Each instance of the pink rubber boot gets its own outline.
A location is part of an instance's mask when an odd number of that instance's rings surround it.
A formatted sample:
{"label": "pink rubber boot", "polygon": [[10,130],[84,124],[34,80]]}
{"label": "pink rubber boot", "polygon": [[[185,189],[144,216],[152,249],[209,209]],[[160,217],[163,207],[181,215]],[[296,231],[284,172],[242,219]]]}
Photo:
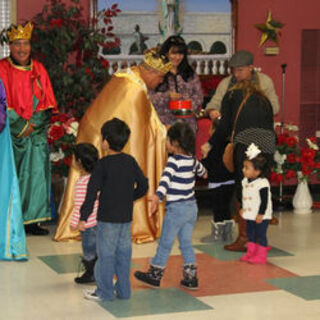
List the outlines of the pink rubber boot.
{"label": "pink rubber boot", "polygon": [[247,250],[246,254],[241,257],[240,260],[244,262],[248,262],[250,258],[254,256],[256,251],[257,245],[257,244],[252,242],[248,242],[247,246]]}
{"label": "pink rubber boot", "polygon": [[267,260],[267,254],[270,249],[269,248],[271,247],[265,247],[258,244],[256,244],[256,251],[255,255],[248,259],[248,262],[254,264],[266,264]]}

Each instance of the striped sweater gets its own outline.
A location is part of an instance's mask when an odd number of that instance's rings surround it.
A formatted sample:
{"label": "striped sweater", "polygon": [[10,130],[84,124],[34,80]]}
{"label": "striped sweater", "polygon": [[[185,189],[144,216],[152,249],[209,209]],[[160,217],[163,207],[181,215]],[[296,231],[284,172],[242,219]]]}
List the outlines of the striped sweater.
{"label": "striped sweater", "polygon": [[[75,186],[74,197],[74,207],[70,225],[74,227],[77,227],[80,217],[80,209],[85,199],[87,191],[87,186],[90,179],[91,175],[84,175],[86,176],[81,176],[77,181]],[[96,200],[94,204],[94,207],[92,213],[90,214],[88,219],[85,225],[86,228],[90,228],[96,226],[97,224],[97,219],[96,221],[98,206],[98,200]]]}
{"label": "striped sweater", "polygon": [[182,201],[191,200],[195,199],[194,195],[195,177],[196,175],[202,177],[205,173],[205,169],[201,163],[193,157],[179,154],[180,155],[173,155],[168,158],[168,161],[164,170],[156,193],[160,200],[162,202],[165,196],[166,196],[167,203],[174,202]]}

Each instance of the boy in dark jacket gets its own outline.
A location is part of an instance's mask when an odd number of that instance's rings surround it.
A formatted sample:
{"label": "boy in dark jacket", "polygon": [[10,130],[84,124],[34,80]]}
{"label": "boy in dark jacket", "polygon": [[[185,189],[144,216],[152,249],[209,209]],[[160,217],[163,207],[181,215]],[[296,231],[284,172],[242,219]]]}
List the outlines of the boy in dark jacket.
{"label": "boy in dark jacket", "polygon": [[[81,214],[79,225],[80,231],[84,228],[85,222],[92,211],[95,201],[99,192],[99,205],[97,217],[97,251],[98,259],[95,266],[95,275],[97,286],[96,290],[84,290],[85,298],[96,301],[109,300],[114,300],[115,296],[120,299],[129,299],[131,294],[130,281],[130,266],[132,250],[131,237],[131,226],[133,207],[134,201],[144,196],[148,189],[148,181],[141,170],[136,161],[132,156],[121,152],[128,140],[130,135],[130,130],[126,123],[116,118],[113,118],[102,126],[101,132],[102,138],[102,148],[108,152],[108,155],[99,160],[91,176],[89,183],[85,201],[80,210]],[[113,278],[115,274],[117,278],[115,285],[113,283]]]}

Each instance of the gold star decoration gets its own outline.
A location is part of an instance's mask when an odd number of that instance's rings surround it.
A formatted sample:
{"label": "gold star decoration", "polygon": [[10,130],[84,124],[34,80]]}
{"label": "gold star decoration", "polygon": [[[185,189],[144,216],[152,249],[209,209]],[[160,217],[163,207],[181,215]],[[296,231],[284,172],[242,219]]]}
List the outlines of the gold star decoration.
{"label": "gold star decoration", "polygon": [[260,47],[268,40],[272,41],[278,45],[278,37],[280,29],[284,26],[284,24],[280,22],[273,19],[271,11],[269,9],[266,22],[263,24],[255,24],[255,27],[262,32],[261,41],[260,39],[259,47]]}

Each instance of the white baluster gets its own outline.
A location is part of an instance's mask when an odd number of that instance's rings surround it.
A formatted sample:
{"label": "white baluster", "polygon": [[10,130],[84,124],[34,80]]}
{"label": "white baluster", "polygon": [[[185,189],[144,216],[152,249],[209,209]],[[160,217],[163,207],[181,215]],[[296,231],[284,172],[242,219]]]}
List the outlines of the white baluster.
{"label": "white baluster", "polygon": [[223,64],[223,60],[220,59],[219,61],[220,63],[219,70],[219,74],[223,74],[223,68],[224,70]]}
{"label": "white baluster", "polygon": [[201,73],[201,60],[200,62],[197,58],[196,63],[196,72],[199,76]]}
{"label": "white baluster", "polygon": [[117,70],[116,71],[120,70],[121,68],[122,70],[122,61],[124,60],[118,60],[117,65]]}
{"label": "white baluster", "polygon": [[114,63],[112,59],[110,62],[109,74],[111,75],[115,72],[114,71],[113,67]]}
{"label": "white baluster", "polygon": [[217,60],[213,60],[212,74],[215,75],[217,74]]}
{"label": "white baluster", "polygon": [[225,68],[224,63],[225,61],[224,60],[220,60],[220,74],[225,74]]}
{"label": "white baluster", "polygon": [[204,74],[207,75],[209,74],[209,61],[206,59],[205,61]]}

